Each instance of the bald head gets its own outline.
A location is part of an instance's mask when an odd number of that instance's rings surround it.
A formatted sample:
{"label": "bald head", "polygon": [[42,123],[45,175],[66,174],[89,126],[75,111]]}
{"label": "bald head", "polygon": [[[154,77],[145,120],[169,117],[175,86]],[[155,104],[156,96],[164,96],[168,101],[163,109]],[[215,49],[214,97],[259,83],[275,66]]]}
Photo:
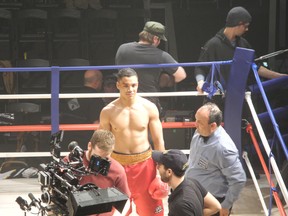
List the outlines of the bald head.
{"label": "bald head", "polygon": [[102,86],[102,82],[103,76],[101,71],[97,70],[87,70],[84,75],[84,84],[85,86],[93,88],[97,90],[101,90]]}
{"label": "bald head", "polygon": [[208,102],[198,109],[198,111],[203,113],[203,115],[206,115],[209,124],[215,122],[217,125],[218,126],[221,124],[222,120],[222,112],[216,104],[209,102]]}

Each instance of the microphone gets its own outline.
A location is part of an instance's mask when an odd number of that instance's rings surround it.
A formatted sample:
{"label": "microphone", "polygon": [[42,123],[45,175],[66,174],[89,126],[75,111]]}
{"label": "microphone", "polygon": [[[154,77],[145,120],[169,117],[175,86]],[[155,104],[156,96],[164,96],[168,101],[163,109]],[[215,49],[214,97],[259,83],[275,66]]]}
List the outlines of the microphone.
{"label": "microphone", "polygon": [[23,209],[23,211],[30,210],[31,209],[26,200],[24,199],[20,196],[16,199],[16,201],[19,205],[22,211]]}
{"label": "microphone", "polygon": [[70,151],[69,158],[70,161],[81,161],[82,163],[82,158],[84,154],[84,151],[79,146],[77,141],[74,141],[70,142],[68,146],[68,150]]}
{"label": "microphone", "polygon": [[31,200],[33,205],[37,207],[38,209],[42,209],[41,205],[40,205],[38,200],[36,199],[32,193],[29,193],[28,196]]}

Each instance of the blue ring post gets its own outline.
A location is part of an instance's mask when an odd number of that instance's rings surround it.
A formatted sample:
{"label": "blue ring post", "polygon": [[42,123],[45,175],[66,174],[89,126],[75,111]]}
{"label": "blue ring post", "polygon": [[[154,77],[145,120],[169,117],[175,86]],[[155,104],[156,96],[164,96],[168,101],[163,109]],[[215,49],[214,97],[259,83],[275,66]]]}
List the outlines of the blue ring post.
{"label": "blue ring post", "polygon": [[59,86],[60,80],[59,82],[60,76],[60,67],[58,66],[52,66],[51,69],[51,134],[53,134],[59,131]]}
{"label": "blue ring post", "polygon": [[238,150],[241,158],[242,153],[241,144],[241,133],[242,115],[242,111],[245,94],[247,80],[249,72],[250,72],[251,66],[254,60],[254,50],[242,48],[237,47],[235,51],[232,63],[231,68],[229,79],[227,83],[225,104],[224,117],[224,125],[225,129],[235,143]]}

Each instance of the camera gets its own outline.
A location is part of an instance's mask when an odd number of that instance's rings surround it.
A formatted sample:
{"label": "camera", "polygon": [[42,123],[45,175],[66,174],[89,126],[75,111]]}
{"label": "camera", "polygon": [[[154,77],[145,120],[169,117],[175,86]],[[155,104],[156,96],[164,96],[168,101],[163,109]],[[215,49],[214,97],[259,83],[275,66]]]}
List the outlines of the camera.
{"label": "camera", "polygon": [[[42,215],[49,215],[53,212],[55,215],[72,216],[77,216],[103,213],[111,211],[114,206],[118,211],[122,211],[129,197],[115,188],[99,188],[95,185],[91,183],[84,185],[80,185],[79,182],[80,178],[86,175],[96,175],[100,174],[106,176],[109,174],[110,162],[107,158],[102,158],[96,155],[92,155],[88,168],[85,168],[79,157],[82,157],[80,148],[74,146],[72,150],[77,149],[77,151],[71,151],[69,157],[76,161],[77,165],[76,167],[74,162],[67,162],[60,158],[61,149],[60,144],[63,138],[63,130],[51,135],[50,150],[53,160],[47,164],[40,164],[44,171],[39,171],[38,176],[38,181],[40,184],[42,193],[41,196],[41,200],[37,200],[30,192],[32,203],[29,205],[19,196],[16,201],[22,210],[30,211],[32,205],[36,206],[42,213]],[[43,207],[42,202],[47,205]]]}
{"label": "camera", "polygon": [[89,170],[93,171],[94,172],[98,173],[104,176],[107,176],[110,168],[110,162],[107,158],[103,158],[97,155],[92,155],[89,164]]}

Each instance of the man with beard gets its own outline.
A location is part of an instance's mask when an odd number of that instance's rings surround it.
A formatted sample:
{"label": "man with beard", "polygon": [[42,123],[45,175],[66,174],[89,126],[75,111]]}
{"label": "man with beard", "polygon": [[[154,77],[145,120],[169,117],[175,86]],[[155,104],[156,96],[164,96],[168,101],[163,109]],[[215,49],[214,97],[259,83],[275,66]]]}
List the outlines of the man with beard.
{"label": "man with beard", "polygon": [[157,163],[157,167],[162,181],[167,183],[172,189],[171,195],[170,195],[168,200],[169,210],[168,216],[175,216],[179,215],[184,216],[199,216],[203,215],[208,216],[217,213],[221,209],[221,205],[213,195],[206,191],[206,190],[197,180],[184,178],[185,172],[188,166],[187,156],[180,150],[175,149],[171,149],[164,152],[157,151],[153,151],[152,156],[153,160]]}

